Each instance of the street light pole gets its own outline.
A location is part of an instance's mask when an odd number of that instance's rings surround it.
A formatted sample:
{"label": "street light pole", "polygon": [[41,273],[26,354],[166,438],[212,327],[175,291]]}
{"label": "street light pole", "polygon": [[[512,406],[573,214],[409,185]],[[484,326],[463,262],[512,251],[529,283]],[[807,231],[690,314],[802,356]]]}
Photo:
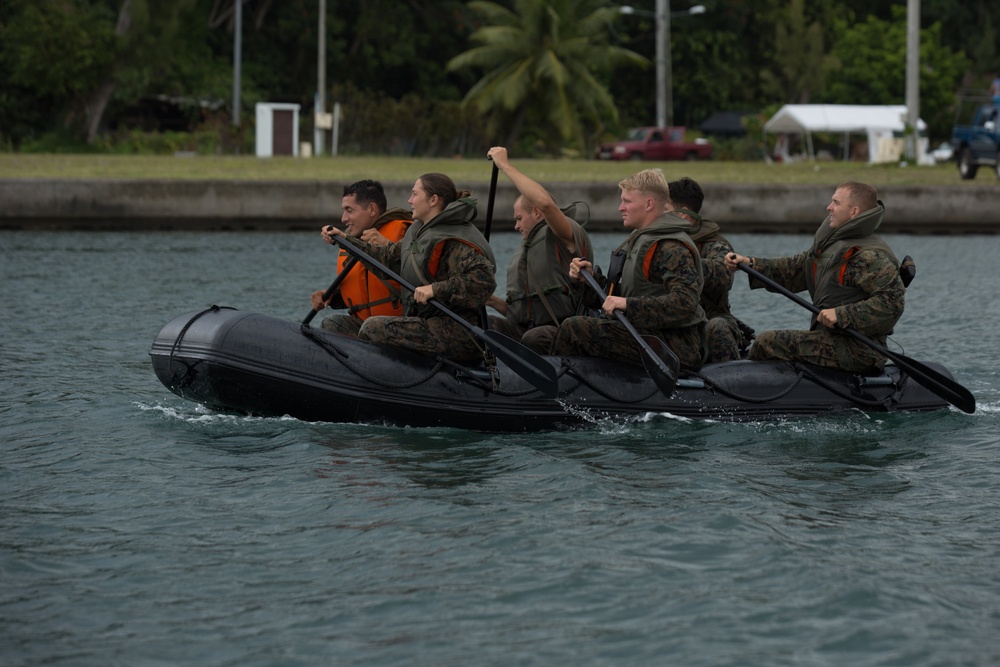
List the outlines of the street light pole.
{"label": "street light pole", "polygon": [[[669,0],[656,0],[655,12],[642,11],[628,5],[622,6],[619,10],[622,14],[631,15],[652,16],[655,20],[656,34],[656,123],[660,128],[672,125],[673,119],[671,32],[671,13]],[[676,12],[677,16],[694,15],[704,13],[707,9],[702,5],[696,5],[686,10]]]}
{"label": "street light pole", "polygon": [[656,0],[655,18],[656,26],[656,93],[657,101],[656,122],[658,127],[666,127],[671,123],[672,115],[671,57],[669,0]]}
{"label": "street light pole", "polygon": [[324,140],[323,129],[319,127],[319,114],[325,113],[326,99],[326,0],[320,0],[318,15],[318,42],[317,65],[317,90],[314,114],[314,133],[315,155],[320,156],[324,151]]}
{"label": "street light pole", "polygon": [[920,16],[920,0],[908,0],[907,7],[907,49],[905,83],[905,95],[907,110],[906,126],[909,130],[905,143],[905,152],[906,158],[915,164],[919,164],[919,134],[918,130],[920,97],[919,92],[919,80]]}
{"label": "street light pole", "polygon": [[[241,72],[242,28],[242,0],[236,0],[234,7],[235,14],[234,19],[234,49],[233,104],[232,123],[234,127],[238,128],[240,124],[240,112]],[[239,149],[237,144],[237,154]]]}

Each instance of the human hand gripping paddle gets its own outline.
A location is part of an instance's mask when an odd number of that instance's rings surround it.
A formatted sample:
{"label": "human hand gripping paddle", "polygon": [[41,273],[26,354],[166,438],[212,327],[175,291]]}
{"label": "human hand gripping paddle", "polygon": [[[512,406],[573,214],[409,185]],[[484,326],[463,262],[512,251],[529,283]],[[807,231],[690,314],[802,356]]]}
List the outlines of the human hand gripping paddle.
{"label": "human hand gripping paddle", "polygon": [[[657,336],[640,334],[621,310],[615,310],[614,313],[620,323],[624,325],[640,346],[643,365],[653,381],[665,396],[670,397],[674,390],[680,365],[679,359],[673,351]],[[606,294],[589,271],[581,268],[580,273],[593,290],[603,299],[607,298]]]}
{"label": "human hand gripping paddle", "polygon": [[[344,264],[342,269],[335,278],[327,290],[323,293],[322,300],[325,304],[339,288],[341,283],[357,262],[357,258],[352,256]],[[319,311],[313,308],[302,322],[302,325],[308,325]]]}
{"label": "human hand gripping paddle", "polygon": [[[890,359],[913,378],[916,382],[963,411],[970,414],[974,413],[976,408],[975,399],[969,390],[952,379],[917,361],[904,355],[895,353],[852,328],[846,327],[837,329],[846,333],[877,352]],[[739,269],[817,315],[821,311],[818,307],[765,276],[743,262],[736,264]]]}
{"label": "human hand gripping paddle", "polygon": [[[469,322],[452,311],[435,299],[431,299],[427,302],[466,328],[489,348],[497,357],[501,359],[518,375],[549,397],[554,398],[558,393],[558,383],[555,367],[541,356],[518,342],[496,331],[485,330]],[[353,256],[358,258],[387,276],[409,291],[414,292],[416,287],[399,275],[341,236],[334,236],[333,240]]]}

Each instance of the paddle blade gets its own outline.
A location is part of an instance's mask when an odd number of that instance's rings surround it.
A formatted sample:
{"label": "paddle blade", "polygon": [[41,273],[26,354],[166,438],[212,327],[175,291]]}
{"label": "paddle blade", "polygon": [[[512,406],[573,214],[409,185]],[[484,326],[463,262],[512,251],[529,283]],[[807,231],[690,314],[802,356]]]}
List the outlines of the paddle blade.
{"label": "paddle blade", "polygon": [[668,397],[672,395],[676,385],[676,380],[680,366],[679,358],[660,338],[652,335],[642,335],[642,340],[647,344],[641,347],[643,364],[647,372],[664,395]]}
{"label": "paddle blade", "polygon": [[558,394],[558,383],[555,367],[543,357],[520,343],[496,331],[487,330],[482,332],[483,339],[489,349],[500,359],[510,367],[512,371],[534,386],[548,398],[555,398]]}
{"label": "paddle blade", "polygon": [[949,377],[918,361],[900,354],[885,350],[886,356],[918,383],[959,409],[968,414],[973,414],[976,409],[976,402],[974,397],[968,389]]}
{"label": "paddle blade", "polygon": [[854,329],[850,328],[844,328],[846,333],[893,361],[896,365],[909,374],[912,379],[940,397],[966,413],[971,414],[975,412],[976,406],[975,399],[969,390],[951,378],[916,360],[899,353],[894,352],[873,341]]}
{"label": "paddle blade", "polygon": [[[975,412],[976,404],[971,392],[959,383],[927,366],[902,354],[895,353],[852,328],[848,327],[841,330],[884,356],[892,360],[915,381],[961,410],[970,414]],[[814,313],[819,315],[820,309],[744,263],[739,263],[738,268],[767,286],[774,291],[783,295]]]}

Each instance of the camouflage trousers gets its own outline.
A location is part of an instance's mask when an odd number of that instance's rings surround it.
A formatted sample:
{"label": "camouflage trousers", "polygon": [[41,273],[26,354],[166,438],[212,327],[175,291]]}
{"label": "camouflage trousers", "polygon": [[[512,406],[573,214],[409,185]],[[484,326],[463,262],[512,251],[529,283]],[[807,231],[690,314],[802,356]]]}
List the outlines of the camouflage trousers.
{"label": "camouflage trousers", "polygon": [[[800,361],[824,367],[833,368],[860,374],[872,374],[880,372],[885,363],[885,359],[866,345],[847,336],[822,329],[812,331],[794,330],[772,330],[759,333],[750,349],[748,358],[754,360],[769,360]],[[884,345],[884,338],[872,337],[876,341]]]}
{"label": "camouflage trousers", "polygon": [[[563,321],[559,327],[551,352],[557,355],[590,356],[617,360],[642,366],[641,349],[631,333],[616,319],[582,316],[574,316]],[[651,332],[660,337],[677,355],[683,368],[698,368],[702,361],[702,336],[701,327]]]}
{"label": "camouflage trousers", "polygon": [[489,320],[489,328],[520,342],[531,350],[544,355],[551,353],[552,344],[556,336],[557,327],[553,325],[545,325],[526,329],[515,322],[505,317],[490,315]]}
{"label": "camouflage trousers", "polygon": [[431,356],[441,355],[457,362],[469,362],[482,360],[482,351],[472,333],[457,322],[448,317],[435,317],[429,318],[413,317],[374,316],[366,319],[360,329],[358,337],[363,340],[391,345]]}
{"label": "camouflage trousers", "polygon": [[343,335],[353,337],[357,337],[363,322],[360,318],[351,315],[341,314],[329,316],[323,320],[321,326],[324,330]]}
{"label": "camouflage trousers", "polygon": [[741,359],[741,349],[744,343],[741,328],[734,317],[725,315],[711,318],[706,325],[706,342],[708,350],[707,363],[716,363]]}

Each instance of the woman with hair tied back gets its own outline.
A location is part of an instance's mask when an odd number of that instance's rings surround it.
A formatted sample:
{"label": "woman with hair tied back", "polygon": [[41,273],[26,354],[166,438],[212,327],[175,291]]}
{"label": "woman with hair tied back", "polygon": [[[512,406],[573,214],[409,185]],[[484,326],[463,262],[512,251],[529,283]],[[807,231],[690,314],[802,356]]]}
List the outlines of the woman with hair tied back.
{"label": "woman with hair tied back", "polygon": [[[470,323],[478,324],[479,313],[496,288],[496,261],[488,242],[473,223],[477,215],[477,202],[468,191],[459,191],[450,177],[439,172],[421,175],[415,182],[409,200],[414,220],[400,242],[382,246],[370,244],[331,226],[324,227],[321,234],[327,243],[333,243],[336,236],[342,236],[388,268],[396,271],[416,288],[413,293],[403,291],[403,316],[376,316],[366,319],[358,334],[360,339],[408,349],[431,356],[441,355],[456,361],[467,362],[482,359],[482,352],[472,332],[427,302],[434,299]],[[368,268],[379,274],[375,267]]]}

